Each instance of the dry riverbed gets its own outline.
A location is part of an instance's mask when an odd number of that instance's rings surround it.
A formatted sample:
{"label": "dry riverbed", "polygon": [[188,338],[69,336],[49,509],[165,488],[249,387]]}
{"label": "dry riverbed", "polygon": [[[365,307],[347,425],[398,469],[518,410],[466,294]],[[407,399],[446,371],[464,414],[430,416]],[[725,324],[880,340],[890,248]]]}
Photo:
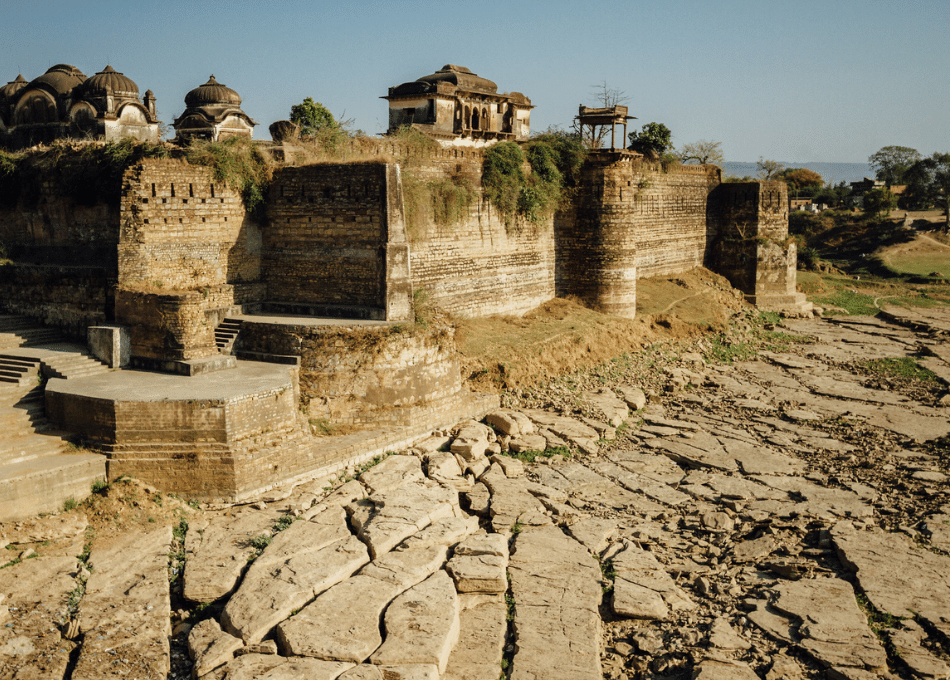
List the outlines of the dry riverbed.
{"label": "dry riverbed", "polygon": [[[729,340],[698,338],[676,345],[655,345],[605,365],[504,394],[504,408],[481,423],[467,422],[340,479],[319,480],[241,506],[197,508],[131,481],[116,483],[70,513],[1,527],[11,560],[0,572],[0,678],[362,678],[395,679],[598,678],[941,678],[950,676],[950,497],[950,406],[944,381],[912,369],[917,361],[947,372],[946,331],[864,317],[788,320],[762,332],[750,317]],[[759,338],[755,353],[742,335]]]}

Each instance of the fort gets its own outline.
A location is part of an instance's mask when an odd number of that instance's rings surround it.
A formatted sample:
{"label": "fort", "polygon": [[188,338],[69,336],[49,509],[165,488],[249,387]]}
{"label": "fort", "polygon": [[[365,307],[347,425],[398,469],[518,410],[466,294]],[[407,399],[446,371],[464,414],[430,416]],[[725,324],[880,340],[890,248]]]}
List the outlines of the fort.
{"label": "fort", "polygon": [[[416,323],[419,298],[456,317],[520,315],[555,297],[571,295],[608,314],[634,317],[638,278],[675,274],[703,266],[721,274],[762,309],[802,311],[807,304],[795,288],[796,246],[787,239],[788,196],[783,182],[723,183],[718,167],[664,164],[623,148],[598,149],[588,153],[571,198],[540,220],[513,218],[488,201],[482,181],[485,156],[492,143],[529,140],[531,101],[519,93],[499,95],[494,84],[459,66],[446,65],[440,72],[389,90],[391,127],[410,125],[440,143],[421,147],[401,143],[398,136],[344,141],[336,162],[298,164],[293,143],[261,144],[276,160],[263,205],[250,211],[239,190],[175,150],[128,164],[116,191],[77,193],[38,173],[6,181],[0,208],[0,239],[9,262],[0,267],[0,311],[58,331],[63,339],[85,344],[100,363],[117,370],[76,377],[53,372],[53,346],[9,327],[2,360],[35,369],[45,380],[45,414],[53,426],[80,435],[102,453],[83,459],[81,474],[57,468],[7,476],[0,501],[5,515],[51,507],[98,476],[132,475],[158,488],[208,500],[238,500],[274,485],[316,477],[493,409],[498,397],[468,393],[463,384],[450,325]],[[255,123],[240,110],[241,97],[212,78],[186,97],[186,110],[174,123],[182,138],[249,137]],[[110,92],[117,89],[111,69],[90,79],[54,66],[58,101],[37,81],[0,93],[0,117],[11,146],[31,130],[22,92],[35,91],[69,114],[58,125],[68,131],[79,97],[59,81],[89,83],[102,75]],[[454,222],[406,213],[409,174],[416,183],[467,181],[475,196]],[[313,438],[313,422],[347,427],[345,436]],[[60,167],[76,164],[83,151],[61,147]],[[28,151],[18,164],[42,163],[50,151]],[[147,102],[134,108],[149,122]]]}

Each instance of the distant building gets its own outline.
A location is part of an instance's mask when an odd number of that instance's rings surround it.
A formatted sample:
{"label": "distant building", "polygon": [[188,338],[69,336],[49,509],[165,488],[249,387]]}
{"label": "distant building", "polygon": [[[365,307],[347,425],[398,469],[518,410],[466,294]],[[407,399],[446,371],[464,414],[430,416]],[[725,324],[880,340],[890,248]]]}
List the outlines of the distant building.
{"label": "distant building", "polygon": [[77,67],[66,64],[57,64],[29,83],[21,75],[0,89],[0,143],[11,148],[20,148],[64,138],[99,138],[111,141],[129,137],[142,141],[158,142],[159,134],[154,95],[149,89],[140,100],[138,87],[132,80],[108,66],[88,79]]}
{"label": "distant building", "polygon": [[257,125],[240,107],[242,100],[236,91],[216,81],[212,74],[207,82],[190,91],[185,97],[186,110],[172,123],[178,138],[183,140],[197,138],[215,141],[237,136],[238,137],[253,138],[253,127]]}
{"label": "distant building", "polygon": [[478,145],[499,141],[526,141],[530,135],[530,121],[531,101],[521,93],[499,94],[495,83],[471,72],[468,68],[449,64],[435,73],[389,89],[388,97],[381,97],[389,102],[389,131],[394,132],[403,126],[410,126],[434,138],[444,145],[461,144]]}
{"label": "distant building", "polygon": [[885,182],[866,177],[864,179],[858,182],[850,182],[852,196],[863,196],[863,194],[872,189],[885,187]]}

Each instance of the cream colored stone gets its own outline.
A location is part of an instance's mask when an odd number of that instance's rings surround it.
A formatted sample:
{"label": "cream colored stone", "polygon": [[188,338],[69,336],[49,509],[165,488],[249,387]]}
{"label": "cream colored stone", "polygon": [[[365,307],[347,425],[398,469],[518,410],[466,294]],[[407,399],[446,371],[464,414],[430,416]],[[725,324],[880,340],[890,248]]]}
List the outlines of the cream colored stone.
{"label": "cream colored stone", "polygon": [[528,417],[518,411],[510,410],[500,410],[489,414],[485,419],[486,423],[493,427],[500,433],[514,437],[520,435],[532,434],[535,430],[534,425]]}
{"label": "cream colored stone", "polygon": [[484,456],[490,442],[489,436],[491,431],[487,426],[473,421],[469,421],[461,426],[450,448],[452,452],[461,455],[468,461]]}
{"label": "cream colored stone", "polygon": [[232,592],[246,567],[248,558],[255,553],[255,548],[249,544],[251,539],[264,534],[270,535],[272,527],[280,515],[278,511],[271,509],[262,511],[246,508],[232,516],[224,515],[213,518],[201,533],[193,528],[189,530],[186,540],[187,559],[184,574],[183,595],[188,601],[201,603],[214,601]]}
{"label": "cream colored stone", "polygon": [[84,638],[72,677],[90,679],[122,674],[131,677],[166,677],[170,667],[170,600],[167,565],[172,541],[171,526],[147,533],[131,532],[102,547],[93,547],[89,560],[93,568],[87,583],[80,611],[80,627]]}
{"label": "cream colored stone", "polygon": [[459,639],[449,658],[442,680],[497,680],[503,655],[507,628],[507,607],[503,595],[471,594],[464,594],[459,596],[461,606]]}
{"label": "cream colored stone", "polygon": [[409,484],[422,482],[424,478],[420,460],[414,456],[404,455],[391,455],[370,469],[362,473],[359,480],[371,495],[389,492]]}
{"label": "cream colored stone", "polygon": [[523,680],[554,677],[551,670],[556,668],[556,676],[578,680],[603,680],[600,661],[601,627],[599,608],[601,598],[600,569],[593,557],[578,543],[553,526],[526,527],[516,536],[514,551],[510,559],[511,588],[515,603],[514,623],[516,644],[511,676],[512,680]]}
{"label": "cream colored stone", "polygon": [[330,509],[345,506],[366,497],[366,489],[356,480],[350,480],[331,492],[328,496],[314,505],[301,516],[305,519],[309,520]]}
{"label": "cream colored stone", "polygon": [[615,613],[622,616],[647,619],[666,619],[670,610],[674,611],[695,609],[697,605],[678,587],[652,554],[634,546],[630,545],[613,557],[613,568],[616,574],[614,584],[612,605]]}
{"label": "cream colored stone", "polygon": [[244,646],[243,641],[221,630],[220,625],[212,619],[206,619],[193,627],[188,636],[188,647],[189,655],[194,662],[193,672],[195,677],[200,678],[209,672],[233,659],[236,651]]}
{"label": "cream colored stone", "polygon": [[603,413],[609,425],[615,428],[620,426],[625,422],[629,415],[629,409],[626,403],[609,389],[603,389],[596,392],[583,392],[581,398],[590,406]]}
{"label": "cream colored stone", "polygon": [[441,545],[427,548],[388,553],[365,567],[355,576],[327,590],[293,617],[277,626],[277,641],[285,654],[359,663],[365,661],[382,643],[379,623],[383,611],[396,596],[420,582],[440,568],[445,560],[446,548]]}
{"label": "cream colored stone", "polygon": [[367,517],[352,515],[354,527],[358,529],[358,536],[368,547],[373,559],[387,552],[408,537],[439,519],[461,515],[457,491],[439,486],[430,487],[416,484],[411,484],[392,492],[371,497],[373,512]]}
{"label": "cream colored stone", "polygon": [[315,551],[305,551],[280,563],[265,565],[253,564],[237,593],[229,600],[222,614],[222,624],[226,630],[250,643],[259,642],[275,626],[289,617],[294,609],[301,608],[322,592],[346,579],[370,560],[365,545],[354,536],[348,537]]}
{"label": "cream colored stone", "polygon": [[520,477],[524,475],[524,463],[516,458],[495,454],[490,457],[491,463],[497,463],[501,468],[507,477]]}
{"label": "cream colored stone", "polygon": [[424,529],[409,537],[393,549],[394,552],[424,548],[428,548],[432,546],[452,546],[478,530],[478,517],[450,517],[437,520]]}
{"label": "cream colored stone", "polygon": [[371,663],[379,665],[429,664],[438,666],[440,674],[444,672],[450,653],[458,639],[460,610],[457,593],[452,580],[445,571],[440,570],[426,580],[401,594],[387,607],[384,619],[386,634],[385,643],[370,657]]}

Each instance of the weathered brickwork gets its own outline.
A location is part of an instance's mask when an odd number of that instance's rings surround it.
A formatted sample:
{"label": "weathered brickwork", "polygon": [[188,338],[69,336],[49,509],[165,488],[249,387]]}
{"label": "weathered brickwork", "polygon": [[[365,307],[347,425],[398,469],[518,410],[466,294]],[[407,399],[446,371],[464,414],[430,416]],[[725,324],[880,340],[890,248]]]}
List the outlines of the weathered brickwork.
{"label": "weathered brickwork", "polygon": [[195,290],[204,286],[259,281],[260,274],[261,228],[246,212],[241,196],[225,184],[214,181],[210,168],[189,165],[185,161],[166,159],[146,159],[126,172],[121,203],[121,228],[118,247],[119,285],[123,287],[156,286],[174,290]]}
{"label": "weathered brickwork", "polygon": [[53,181],[45,181],[36,186],[22,189],[16,202],[0,200],[0,255],[13,261],[0,268],[0,312],[30,315],[78,340],[85,337],[87,327],[112,319],[112,301],[117,272],[115,245],[118,235],[119,205],[102,203],[84,205],[62,194],[62,188]]}
{"label": "weathered brickwork", "polygon": [[716,262],[716,270],[721,273],[737,288],[743,291],[749,301],[764,309],[788,309],[804,303],[804,296],[796,292],[797,251],[794,242],[789,241],[787,232],[788,210],[787,188],[783,182],[765,182],[722,184],[711,194],[710,201],[717,229],[717,239],[710,251],[710,259]]}
{"label": "weathered brickwork", "polygon": [[326,315],[357,318],[406,320],[410,312],[409,262],[398,165],[383,163],[331,164],[284,168],[277,173],[272,186],[268,208],[269,222],[264,234],[263,276],[270,302],[327,309]]}
{"label": "weathered brickwork", "polygon": [[678,273],[703,265],[716,227],[708,218],[707,197],[720,181],[719,170],[711,166],[678,166],[668,168],[633,157],[605,152],[593,155],[582,174],[581,183],[573,210],[556,217],[557,258],[558,262],[557,279],[559,294],[574,294],[607,313],[633,317],[636,309],[636,279]]}
{"label": "weathered brickwork", "polygon": [[426,332],[408,332],[392,326],[363,327],[319,326],[301,326],[256,322],[242,324],[241,351],[264,354],[295,355],[301,358],[299,383],[301,403],[309,417],[358,427],[411,424],[415,409],[439,405],[456,396],[461,390],[460,368],[452,332],[449,328],[434,328]]}

